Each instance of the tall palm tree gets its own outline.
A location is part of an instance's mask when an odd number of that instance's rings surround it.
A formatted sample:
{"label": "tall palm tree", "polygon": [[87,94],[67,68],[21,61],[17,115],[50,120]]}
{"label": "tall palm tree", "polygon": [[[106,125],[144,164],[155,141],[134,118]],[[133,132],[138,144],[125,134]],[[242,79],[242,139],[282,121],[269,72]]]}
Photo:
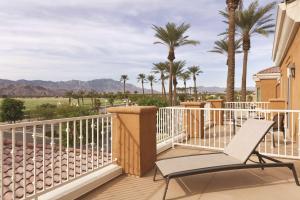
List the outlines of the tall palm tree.
{"label": "tall palm tree", "polygon": [[153,84],[156,80],[155,81],[155,76],[151,74],[152,75],[148,75],[147,78],[148,82],[149,81],[151,89],[151,93],[153,96]]}
{"label": "tall palm tree", "polygon": [[162,95],[166,96],[165,83],[166,76],[165,73],[168,69],[168,62],[161,62],[157,63],[152,64],[154,65],[152,71],[157,74],[160,74],[160,78],[162,87]]}
{"label": "tall palm tree", "polygon": [[172,97],[172,74],[173,62],[175,59],[175,49],[181,46],[188,45],[195,45],[199,44],[199,41],[194,40],[190,40],[189,37],[184,35],[186,31],[190,28],[190,25],[188,24],[183,23],[177,26],[175,23],[168,23],[164,26],[166,27],[161,27],[154,25],[153,24],[153,29],[156,31],[155,36],[159,41],[153,43],[156,44],[162,44],[168,47],[168,57],[167,57],[169,61],[169,75],[170,73],[169,82],[169,104],[171,105],[173,104]]}
{"label": "tall palm tree", "polygon": [[174,62],[172,73],[172,79],[174,91],[173,98],[174,98],[173,100],[175,106],[177,102],[177,83],[178,85],[177,77],[179,77],[183,72],[184,68],[186,64],[186,62],[184,61],[176,61],[178,62]]}
{"label": "tall palm tree", "polygon": [[228,15],[228,64],[227,82],[226,97],[227,102],[231,102],[234,101],[234,97],[235,69],[235,52],[234,48],[235,36],[235,12],[238,7],[240,3],[240,0],[226,0]]}
{"label": "tall palm tree", "polygon": [[274,31],[275,24],[273,23],[272,14],[271,12],[275,6],[276,2],[269,3],[264,6],[260,7],[257,0],[249,4],[247,9],[241,9],[237,11],[236,17],[235,21],[237,26],[237,32],[242,35],[243,45],[243,70],[242,74],[241,95],[241,101],[246,101],[247,83],[247,71],[248,57],[249,51],[251,47],[251,36],[258,34],[258,35],[267,36]]}
{"label": "tall palm tree", "polygon": [[187,99],[187,89],[186,85],[187,79],[188,81],[191,77],[191,75],[189,71],[184,71],[186,72],[181,73],[179,77],[180,77],[181,80],[183,80],[184,85],[185,99]]}
{"label": "tall palm tree", "polygon": [[120,81],[124,82],[123,83],[123,94],[127,93],[126,92],[126,81],[129,80],[128,75],[121,75]]}
{"label": "tall palm tree", "polygon": [[142,91],[144,95],[144,85],[146,77],[146,75],[142,73],[140,75],[139,73],[137,78],[138,82],[141,82],[142,86]]}
{"label": "tall palm tree", "polygon": [[201,73],[203,73],[203,70],[202,72],[199,66],[192,66],[188,68],[189,72],[191,73],[193,77],[194,87],[194,96],[196,102],[198,98],[197,92],[196,77]]}

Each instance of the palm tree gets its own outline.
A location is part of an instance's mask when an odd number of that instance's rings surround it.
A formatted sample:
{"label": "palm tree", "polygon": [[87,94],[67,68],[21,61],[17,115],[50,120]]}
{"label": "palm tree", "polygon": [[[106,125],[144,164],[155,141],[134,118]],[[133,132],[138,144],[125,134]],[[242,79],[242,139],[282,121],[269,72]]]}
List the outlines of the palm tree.
{"label": "palm tree", "polygon": [[235,36],[235,12],[238,7],[240,3],[240,0],[226,0],[228,15],[228,66],[227,81],[226,98],[227,102],[231,102],[234,101],[234,92],[235,74],[235,52],[234,48]]}
{"label": "palm tree", "polygon": [[158,41],[153,44],[162,44],[167,46],[168,48],[168,57],[167,57],[169,61],[169,75],[170,73],[169,82],[169,104],[171,105],[173,104],[172,97],[172,74],[173,62],[175,58],[175,49],[181,46],[188,45],[195,45],[199,44],[199,41],[194,40],[190,40],[189,37],[184,35],[186,31],[190,28],[190,25],[188,24],[183,23],[178,26],[174,23],[167,23],[165,27],[161,27],[153,25],[153,29],[155,30],[155,37],[160,41]]}
{"label": "palm tree", "polygon": [[65,95],[68,99],[69,105],[71,105],[71,103],[73,96],[73,91],[67,91],[65,94]]}
{"label": "palm tree", "polygon": [[184,85],[185,99],[187,99],[187,89],[186,85],[187,79],[188,81],[191,77],[191,75],[189,71],[186,71],[182,73],[181,72],[180,76],[179,76],[182,81],[183,79]]}
{"label": "palm tree", "polygon": [[123,83],[123,94],[125,94],[126,90],[126,81],[129,80],[128,75],[121,75],[120,81],[124,82]]}
{"label": "palm tree", "polygon": [[153,73],[160,74],[160,78],[162,87],[162,95],[166,96],[165,84],[165,80],[166,78],[165,73],[168,69],[168,62],[161,62],[157,63],[154,63],[153,70],[152,68]]}
{"label": "palm tree", "polygon": [[92,91],[89,91],[87,95],[91,100],[91,105],[94,109],[95,101],[95,100],[97,96],[97,92],[94,90],[90,90]]}
{"label": "palm tree", "polygon": [[177,77],[179,77],[183,72],[184,68],[186,64],[186,62],[184,61],[176,61],[178,62],[174,62],[173,69],[172,77],[174,90],[174,101],[173,99],[174,105],[175,105],[177,101],[177,83],[178,85]]}
{"label": "palm tree", "polygon": [[236,15],[236,19],[235,19],[237,27],[237,32],[242,35],[243,45],[243,70],[242,74],[241,95],[241,101],[246,101],[247,73],[248,55],[251,45],[251,36],[258,34],[263,36],[267,36],[274,31],[275,24],[273,22],[272,15],[270,12],[274,8],[276,4],[275,2],[269,3],[264,6],[259,7],[258,1],[254,1],[245,9],[238,10]]}
{"label": "palm tree", "polygon": [[148,75],[147,78],[148,82],[149,81],[151,89],[151,93],[153,96],[153,84],[156,80],[155,81],[155,76],[153,75]]}
{"label": "palm tree", "polygon": [[82,103],[82,105],[84,105],[84,101],[85,91],[84,90],[80,90],[79,92],[78,90],[78,94],[81,99]]}
{"label": "palm tree", "polygon": [[[228,40],[222,39],[223,40],[218,40],[214,42],[214,46],[212,50],[208,51],[210,52],[226,55],[227,57],[227,59],[226,64],[228,68]],[[241,45],[241,39],[235,41],[235,51],[236,55],[238,53],[242,53],[242,51],[240,51]],[[229,34],[227,33],[222,33],[225,34]],[[228,76],[227,78],[229,78]]]}
{"label": "palm tree", "polygon": [[138,82],[141,82],[142,86],[142,90],[144,95],[144,85],[146,77],[146,75],[142,73],[140,75],[139,73],[137,78]]}
{"label": "palm tree", "polygon": [[[218,40],[214,42],[214,46],[212,50],[208,51],[211,52],[221,54],[228,56],[228,44],[228,40],[222,39],[223,40]],[[237,40],[236,40],[234,45],[235,47],[235,51],[236,55],[238,53],[242,53],[242,51],[240,49],[242,44],[241,43],[241,39]],[[226,65],[228,65],[228,58],[227,56],[227,60]]]}
{"label": "palm tree", "polygon": [[189,72],[192,74],[194,83],[194,96],[196,102],[198,98],[197,93],[196,78],[200,73],[203,73],[203,71],[201,71],[199,66],[192,66],[188,68]]}

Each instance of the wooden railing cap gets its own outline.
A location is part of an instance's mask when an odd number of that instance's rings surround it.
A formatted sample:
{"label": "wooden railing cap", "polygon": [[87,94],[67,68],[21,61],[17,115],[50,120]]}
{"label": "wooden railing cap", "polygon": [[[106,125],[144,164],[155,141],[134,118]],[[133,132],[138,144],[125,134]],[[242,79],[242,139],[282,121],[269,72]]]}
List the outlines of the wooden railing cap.
{"label": "wooden railing cap", "polygon": [[129,113],[136,114],[152,112],[157,112],[158,108],[154,106],[129,106],[125,107],[112,107],[107,109],[108,112],[111,113],[124,113],[131,114]]}

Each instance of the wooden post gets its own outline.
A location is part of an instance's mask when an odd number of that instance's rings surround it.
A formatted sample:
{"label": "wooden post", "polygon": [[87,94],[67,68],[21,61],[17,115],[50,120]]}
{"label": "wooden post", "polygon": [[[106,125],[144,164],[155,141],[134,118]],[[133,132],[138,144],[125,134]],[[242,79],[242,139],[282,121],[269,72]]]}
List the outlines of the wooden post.
{"label": "wooden post", "polygon": [[283,110],[287,109],[287,103],[285,99],[269,99],[269,109]]}
{"label": "wooden post", "polygon": [[[218,125],[223,125],[224,123],[224,112],[223,110],[221,111],[211,111],[210,114],[210,119],[211,121],[215,121],[215,124]],[[211,104],[211,108],[224,108],[224,100],[220,99],[218,100],[208,100],[207,102]]]}
{"label": "wooden post", "polygon": [[142,176],[149,171],[153,169],[156,158],[156,118],[157,108],[153,106],[133,106],[131,107],[117,107],[109,108],[107,112],[115,114],[113,118],[113,142],[113,159],[116,159],[118,164],[122,167],[125,173],[132,175],[138,176]]}
{"label": "wooden post", "polygon": [[[186,111],[184,115],[184,122],[186,129],[186,134],[191,138],[199,138],[200,135],[202,139],[203,137],[204,139],[204,112],[203,110],[195,109],[186,110]],[[180,105],[186,108],[204,108],[205,102],[181,102],[181,104]]]}

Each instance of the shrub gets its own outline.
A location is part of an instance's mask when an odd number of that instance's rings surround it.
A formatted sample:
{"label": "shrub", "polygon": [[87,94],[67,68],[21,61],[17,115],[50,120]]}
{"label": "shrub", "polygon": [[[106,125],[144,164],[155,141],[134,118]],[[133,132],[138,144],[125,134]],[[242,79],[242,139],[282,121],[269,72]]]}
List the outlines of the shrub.
{"label": "shrub", "polygon": [[113,106],[114,105],[115,97],[116,96],[113,95],[109,96],[108,101],[111,106]]}
{"label": "shrub", "polygon": [[56,112],[57,106],[53,104],[46,103],[38,106],[30,112],[30,117],[33,118],[50,119],[51,119],[55,118],[56,114]]}
{"label": "shrub", "polygon": [[9,123],[15,122],[24,118],[24,108],[25,110],[24,102],[19,100],[8,98],[7,98],[3,100],[1,107],[1,120],[11,122]]}
{"label": "shrub", "polygon": [[137,99],[137,104],[141,106],[152,106],[163,107],[167,107],[168,105],[168,101],[167,103],[166,99],[158,97],[144,97],[142,98],[138,100]]}
{"label": "shrub", "polygon": [[85,116],[95,114],[95,111],[93,111],[87,107],[83,106],[72,106],[65,104],[64,105],[58,106],[56,110],[56,117],[59,118],[67,118],[74,117]]}

